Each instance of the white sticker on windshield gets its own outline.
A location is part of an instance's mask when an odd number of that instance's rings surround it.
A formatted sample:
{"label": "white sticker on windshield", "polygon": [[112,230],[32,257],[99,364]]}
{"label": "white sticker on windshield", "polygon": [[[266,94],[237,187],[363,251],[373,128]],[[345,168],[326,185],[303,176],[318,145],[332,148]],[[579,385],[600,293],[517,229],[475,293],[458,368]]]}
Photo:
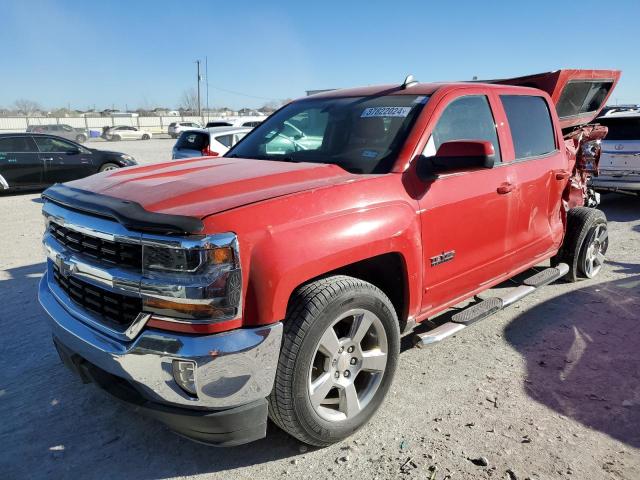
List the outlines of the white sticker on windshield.
{"label": "white sticker on windshield", "polygon": [[371,107],[364,109],[361,115],[361,118],[380,117],[406,117],[409,113],[411,111],[411,107],[396,107],[390,106],[388,107]]}

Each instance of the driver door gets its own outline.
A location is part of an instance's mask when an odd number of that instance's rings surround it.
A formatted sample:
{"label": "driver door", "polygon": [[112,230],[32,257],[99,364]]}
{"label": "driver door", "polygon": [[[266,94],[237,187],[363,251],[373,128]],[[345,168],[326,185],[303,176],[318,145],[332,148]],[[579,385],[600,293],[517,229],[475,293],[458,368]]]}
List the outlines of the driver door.
{"label": "driver door", "polygon": [[431,132],[427,132],[428,140],[423,152],[424,157],[434,156],[441,143],[457,140],[486,140],[493,144],[496,154],[495,167],[443,173],[426,183],[424,195],[419,199],[423,248],[423,314],[428,315],[456,303],[482,289],[486,284],[510,271],[509,253],[511,249],[509,234],[509,225],[513,212],[517,205],[507,186],[512,185],[515,181],[511,166],[502,163],[500,144],[489,98],[483,94],[473,94],[465,95],[453,94],[443,100],[440,107],[434,114],[437,119]]}
{"label": "driver door", "polygon": [[65,182],[85,177],[95,173],[91,160],[91,152],[87,149],[81,146],[60,138],[52,137],[43,137],[38,136],[34,137],[40,153],[40,158],[44,166],[44,183],[49,184]]}

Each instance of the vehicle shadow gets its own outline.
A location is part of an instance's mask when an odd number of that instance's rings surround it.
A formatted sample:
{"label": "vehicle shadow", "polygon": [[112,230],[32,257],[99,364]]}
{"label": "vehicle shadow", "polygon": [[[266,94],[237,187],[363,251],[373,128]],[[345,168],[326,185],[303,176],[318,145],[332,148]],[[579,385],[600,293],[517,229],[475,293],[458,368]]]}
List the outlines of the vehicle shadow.
{"label": "vehicle shadow", "polygon": [[[627,222],[640,218],[640,197],[613,193],[609,193],[601,197],[601,202],[599,208],[606,214],[608,221],[619,222]],[[634,230],[638,231],[640,227],[636,226]]]}
{"label": "vehicle shadow", "polygon": [[239,447],[219,449],[196,443],[178,436],[156,421],[146,418],[92,385],[85,385],[62,365],[52,344],[50,331],[45,315],[37,301],[38,284],[45,267],[44,262],[0,272],[0,327],[3,333],[0,337],[0,410],[2,419],[0,423],[0,468],[3,478],[128,478],[151,479],[225,471],[299,455],[299,443],[270,423],[266,439]]}
{"label": "vehicle shadow", "polygon": [[557,412],[636,448],[640,448],[640,358],[638,351],[640,338],[640,275],[633,275],[624,279],[592,285],[561,295],[535,306],[520,315],[505,328],[505,338],[525,358],[527,367],[526,391],[535,400]]}

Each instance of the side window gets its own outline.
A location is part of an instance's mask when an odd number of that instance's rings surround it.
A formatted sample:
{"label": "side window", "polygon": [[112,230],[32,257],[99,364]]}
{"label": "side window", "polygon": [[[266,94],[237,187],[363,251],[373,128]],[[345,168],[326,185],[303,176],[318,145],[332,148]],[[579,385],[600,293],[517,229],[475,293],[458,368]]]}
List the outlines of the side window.
{"label": "side window", "polygon": [[48,137],[35,137],[36,142],[40,151],[49,153],[56,152],[72,153],[78,151],[78,149],[75,145],[60,139]]}
{"label": "side window", "polygon": [[459,98],[450,103],[443,112],[434,129],[424,152],[425,156],[433,156],[442,143],[457,140],[484,140],[492,143],[496,154],[496,162],[499,162],[501,158],[495,123],[487,97],[480,95],[472,95]]}
{"label": "side window", "polygon": [[4,138],[0,139],[0,153],[14,153],[35,152],[36,150],[35,145],[30,137],[14,137]]}
{"label": "side window", "polygon": [[222,144],[229,149],[232,145],[233,141],[233,137],[232,133],[227,135],[223,135],[215,137],[216,141],[217,141]]}
{"label": "side window", "polygon": [[543,155],[556,150],[554,130],[547,104],[544,98],[536,96],[510,95],[501,95],[500,97],[506,113],[514,145],[516,160]]}

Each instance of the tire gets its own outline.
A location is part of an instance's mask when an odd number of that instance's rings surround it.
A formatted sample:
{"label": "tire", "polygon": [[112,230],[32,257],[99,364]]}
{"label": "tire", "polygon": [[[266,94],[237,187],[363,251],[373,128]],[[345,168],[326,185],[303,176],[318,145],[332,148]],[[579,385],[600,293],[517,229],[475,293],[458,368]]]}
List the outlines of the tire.
{"label": "tire", "polygon": [[600,271],[604,262],[608,244],[607,218],[602,211],[592,208],[584,207],[574,207],[567,213],[567,230],[561,251],[552,260],[552,264],[563,262],[569,266],[569,271],[566,276],[567,281],[576,282],[580,277],[594,278]]}
{"label": "tire", "polygon": [[121,168],[120,166],[114,163],[105,163],[100,167],[99,172],[110,171],[115,170]]}
{"label": "tire", "polygon": [[143,140],[149,140],[150,138],[151,137],[147,134],[143,134],[142,139]]}
{"label": "tire", "polygon": [[84,143],[87,139],[86,135],[82,134],[80,134],[75,137],[76,142],[80,143]]}
{"label": "tire", "polygon": [[119,135],[112,135],[110,140],[113,141],[119,141],[121,140],[121,136]]}
{"label": "tire", "polygon": [[392,304],[385,294],[372,284],[347,276],[332,276],[302,286],[292,295],[285,320],[283,341],[274,388],[269,398],[269,415],[273,422],[283,430],[301,441],[311,445],[323,447],[344,439],[368,422],[381,404],[392,383],[399,356],[400,336],[398,319]]}

